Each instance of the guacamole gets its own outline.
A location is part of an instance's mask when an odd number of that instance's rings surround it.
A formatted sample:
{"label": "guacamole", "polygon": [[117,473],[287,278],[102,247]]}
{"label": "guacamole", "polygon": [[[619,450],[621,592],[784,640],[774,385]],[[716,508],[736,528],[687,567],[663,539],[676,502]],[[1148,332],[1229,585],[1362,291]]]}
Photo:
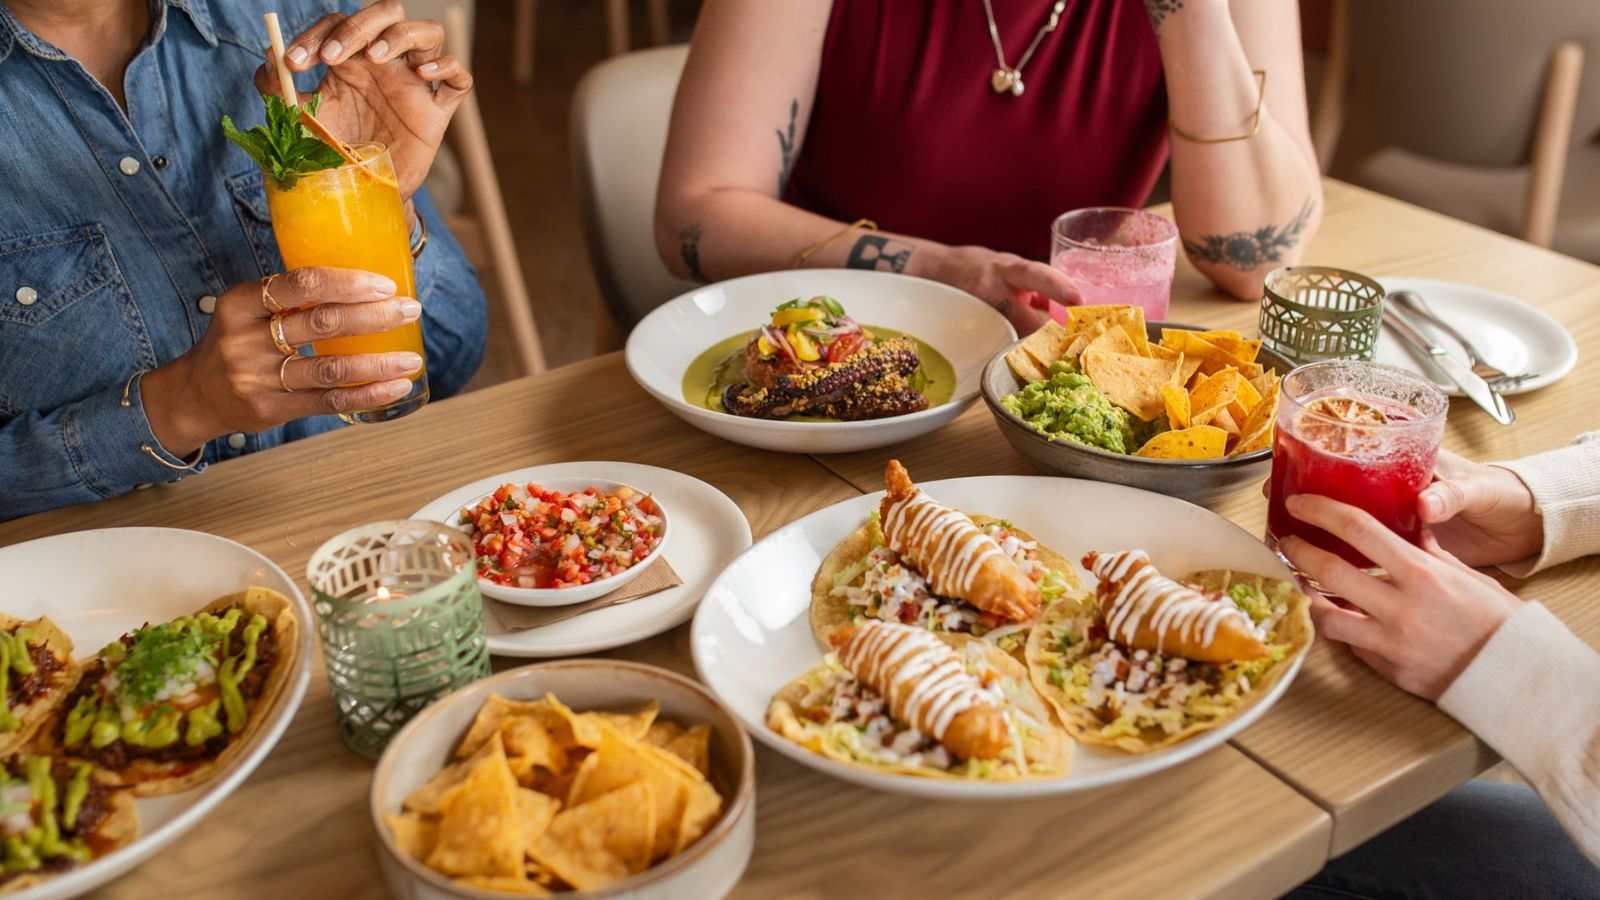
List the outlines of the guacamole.
{"label": "guacamole", "polygon": [[1111,402],[1090,380],[1065,361],[1058,361],[1050,367],[1048,380],[1032,382],[1019,391],[1002,399],[1002,405],[1041,434],[1053,440],[1068,440],[1116,453],[1127,454],[1136,450],[1148,436],[1137,433],[1129,413]]}

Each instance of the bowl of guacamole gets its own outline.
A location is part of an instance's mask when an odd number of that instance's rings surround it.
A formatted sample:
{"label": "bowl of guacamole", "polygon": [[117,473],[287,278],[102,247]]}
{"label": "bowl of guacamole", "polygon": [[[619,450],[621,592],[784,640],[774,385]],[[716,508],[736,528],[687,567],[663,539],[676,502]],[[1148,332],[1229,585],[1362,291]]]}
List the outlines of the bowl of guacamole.
{"label": "bowl of guacamole", "polygon": [[[1206,505],[1263,481],[1270,467],[1270,449],[1242,456],[1195,460],[1168,460],[1131,456],[1133,452],[1166,427],[1165,416],[1147,424],[1110,401],[1085,375],[1063,360],[1052,366],[1047,380],[1021,384],[1000,353],[985,367],[982,394],[1002,434],[1023,457],[1044,473],[1124,484]],[[1264,348],[1259,361],[1284,374],[1293,366]],[[1161,328],[1200,330],[1192,326],[1152,321],[1146,325],[1152,340],[1159,340]]]}

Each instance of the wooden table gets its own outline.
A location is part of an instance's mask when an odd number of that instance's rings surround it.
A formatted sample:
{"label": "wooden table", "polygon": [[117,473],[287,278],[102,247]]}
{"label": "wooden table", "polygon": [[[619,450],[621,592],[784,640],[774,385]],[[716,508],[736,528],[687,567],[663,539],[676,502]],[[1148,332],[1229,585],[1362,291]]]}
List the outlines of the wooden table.
{"label": "wooden table", "polygon": [[[1324,860],[1331,827],[1328,815],[1235,748],[1224,746],[1185,766],[1123,788],[1076,797],[1008,804],[929,802],[865,791],[822,776],[771,751],[759,750],[757,848],[738,897],[1044,895],[1072,888],[1152,894],[1168,891],[1176,879],[1197,896],[1276,895],[1311,874]],[[615,354],[430,406],[406,420],[381,427],[348,429],[222,464],[177,484],[1,524],[0,545],[87,527],[159,525],[205,530],[255,546],[300,581],[314,545],[348,526],[407,515],[448,489],[496,472],[534,464],[587,459],[621,459],[680,470],[718,486],[738,503],[758,536],[860,491],[810,458],[756,451],[712,438],[676,420],[634,385]],[[343,749],[335,729],[320,657],[305,702],[283,739],[259,770],[204,823],[153,860],[103,891],[104,896],[385,897],[366,803],[372,764]],[[692,675],[686,625],[606,655],[652,662]]]}
{"label": "wooden table", "polygon": [[[1595,427],[1600,403],[1600,375],[1590,363],[1600,356],[1600,268],[1338,182],[1326,181],[1326,217],[1303,260],[1309,264],[1337,265],[1377,277],[1400,276],[1453,280],[1504,292],[1537,307],[1560,321],[1577,339],[1581,363],[1571,375],[1541,391],[1509,399],[1520,420],[1511,427],[1499,426],[1466,399],[1453,402],[1443,446],[1474,459],[1507,459],[1561,446],[1577,432]],[[1494,753],[1435,707],[1389,686],[1342,647],[1319,641],[1291,690],[1265,718],[1232,743],[1334,815],[1333,855],[1358,845],[1493,764]],[[876,452],[825,458],[823,463],[863,490],[881,490],[883,458],[897,453],[919,480],[983,474],[1022,474],[1034,471],[1002,438],[985,407],[969,411],[932,440]],[[1592,600],[1600,558],[1587,558],[1508,585],[1521,596],[1544,602],[1585,640],[1600,647],[1600,604]],[[1186,262],[1180,262],[1170,319],[1256,333],[1257,307],[1222,299]],[[1265,502],[1253,487],[1216,504],[1214,509],[1255,533],[1264,533]]]}
{"label": "wooden table", "polygon": [[[1350,847],[1486,767],[1493,756],[1448,718],[1386,685],[1336,647],[1319,644],[1293,689],[1265,719],[1233,743],[1156,777],[1086,795],[1007,804],[930,802],[869,792],[824,777],[770,752],[759,750],[758,845],[737,897],[1154,895],[1275,896],[1314,872],[1330,852]],[[348,526],[407,514],[451,487],[509,468],[577,459],[619,459],[671,467],[709,481],[738,502],[759,536],[819,507],[880,487],[882,461],[893,453],[922,478],[1030,472],[979,407],[930,438],[886,451],[815,459],[756,451],[712,439],[671,417],[631,383],[614,354],[431,406],[406,420],[378,428],[349,429],[223,464],[179,484],[0,524],[0,545],[87,527],[165,525],[213,532],[254,546],[299,578],[314,544]],[[305,702],[284,738],[260,769],[199,828],[105,891],[105,895],[383,896],[373,832],[364,807],[372,767],[338,743],[320,659]],[[1591,267],[1354,189],[1329,182],[1327,219],[1307,258],[1370,272],[1451,278],[1513,293],[1549,311],[1574,331],[1586,356],[1600,350],[1600,279]],[[1503,430],[1469,407],[1453,412],[1446,445],[1473,456],[1512,456],[1558,445],[1578,426],[1570,411],[1595,408],[1600,381],[1581,370],[1557,385],[1514,403],[1523,421]],[[1591,561],[1548,572],[1518,588],[1543,600],[1591,642],[1600,638],[1600,610],[1582,605],[1576,583],[1596,570]],[[1253,307],[1222,299],[1181,263],[1173,319],[1255,331]],[[608,653],[690,672],[687,627]],[[1219,511],[1256,531],[1264,518],[1260,496],[1247,491],[1220,504]]]}

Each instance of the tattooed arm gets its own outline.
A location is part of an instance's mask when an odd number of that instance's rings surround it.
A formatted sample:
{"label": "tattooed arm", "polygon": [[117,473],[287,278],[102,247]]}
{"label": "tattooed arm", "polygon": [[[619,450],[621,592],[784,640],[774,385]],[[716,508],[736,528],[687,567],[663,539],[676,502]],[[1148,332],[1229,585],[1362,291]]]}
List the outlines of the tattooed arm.
{"label": "tattooed arm", "polygon": [[1257,82],[1251,70],[1267,70],[1265,96],[1258,134],[1246,140],[1207,144],[1171,136],[1172,191],[1175,216],[1188,258],[1221,289],[1243,300],[1259,299],[1265,274],[1273,268],[1296,263],[1320,220],[1322,209],[1320,177],[1309,133],[1296,4],[1273,0],[1143,0],[1159,40],[1166,77],[1171,120],[1175,128],[1199,137],[1223,137],[1249,132],[1257,99]]}
{"label": "tattooed arm", "polygon": [[[831,0],[708,0],[704,4],[675,102],[654,217],[658,250],[669,269],[679,276],[705,281],[794,267],[798,253],[843,230],[847,225],[784,203],[781,197],[800,154],[815,93]],[[1047,265],[979,247],[953,247],[907,235],[857,230],[831,241],[806,260],[807,267],[850,267],[902,272],[952,284],[990,301],[1022,331],[1033,329],[1041,319],[1022,300],[1038,294],[1070,304],[1078,298],[1070,278]]]}

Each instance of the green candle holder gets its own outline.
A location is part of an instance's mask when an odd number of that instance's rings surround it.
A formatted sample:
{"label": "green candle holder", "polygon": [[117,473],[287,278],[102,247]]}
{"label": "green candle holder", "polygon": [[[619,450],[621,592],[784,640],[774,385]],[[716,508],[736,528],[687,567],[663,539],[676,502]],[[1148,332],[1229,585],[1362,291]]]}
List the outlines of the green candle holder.
{"label": "green candle holder", "polygon": [[411,717],[437,698],[491,673],[472,545],[466,534],[434,522],[398,519],[358,527],[329,540],[312,555],[307,570],[338,728],[347,747],[364,756],[376,759],[393,736]]}
{"label": "green candle holder", "polygon": [[1387,292],[1371,277],[1343,269],[1317,266],[1299,266],[1276,269],[1266,276],[1259,320],[1259,336],[1267,347],[1298,365],[1330,359],[1355,359],[1372,361],[1382,323],[1382,306]]}

